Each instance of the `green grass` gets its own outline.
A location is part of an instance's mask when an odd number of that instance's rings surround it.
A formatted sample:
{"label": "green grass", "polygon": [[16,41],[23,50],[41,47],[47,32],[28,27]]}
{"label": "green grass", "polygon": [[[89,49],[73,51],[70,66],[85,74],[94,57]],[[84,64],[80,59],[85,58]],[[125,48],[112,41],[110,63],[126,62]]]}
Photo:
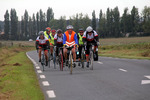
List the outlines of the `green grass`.
{"label": "green grass", "polygon": [[[14,48],[7,48],[2,52],[6,55],[1,57],[6,59],[0,64],[0,99],[5,100],[44,100],[44,96],[39,86],[39,85],[36,74],[35,73],[32,62],[26,57],[25,52],[26,51],[30,50],[30,48],[28,47],[17,48],[13,47]],[[2,50],[2,49],[0,50],[1,52]]]}
{"label": "green grass", "polygon": [[101,56],[114,57],[123,58],[138,59],[150,59],[150,43],[133,43],[135,44],[130,43],[132,44],[128,44],[114,45],[104,45],[99,48],[99,55]]}

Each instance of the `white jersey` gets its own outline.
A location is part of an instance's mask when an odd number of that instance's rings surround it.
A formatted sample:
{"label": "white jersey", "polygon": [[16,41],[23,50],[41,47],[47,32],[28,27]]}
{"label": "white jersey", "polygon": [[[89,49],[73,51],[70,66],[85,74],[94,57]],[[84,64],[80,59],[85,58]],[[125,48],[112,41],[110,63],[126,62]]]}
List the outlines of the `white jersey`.
{"label": "white jersey", "polygon": [[40,39],[40,36],[38,36],[36,40],[37,41],[39,42],[39,45],[46,45],[46,42],[49,41],[47,37],[45,36],[44,35],[44,39]]}
{"label": "white jersey", "polygon": [[83,35],[83,38],[86,38],[88,42],[89,41],[93,41],[94,39],[94,37],[98,36],[97,32],[96,31],[92,31],[95,32],[90,35],[86,33],[88,32],[86,30]]}
{"label": "white jersey", "polygon": [[58,37],[57,33],[56,35],[55,33],[54,39],[57,40],[57,43],[63,43],[63,34],[62,37]]}

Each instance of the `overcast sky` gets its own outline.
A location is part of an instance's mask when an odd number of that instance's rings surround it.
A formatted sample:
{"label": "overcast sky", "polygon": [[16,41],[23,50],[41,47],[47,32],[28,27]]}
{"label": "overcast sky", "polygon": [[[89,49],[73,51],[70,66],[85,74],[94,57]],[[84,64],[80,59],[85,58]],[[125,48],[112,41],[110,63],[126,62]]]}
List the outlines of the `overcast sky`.
{"label": "overcast sky", "polygon": [[9,13],[11,8],[15,8],[17,12],[17,15],[20,21],[22,15],[24,15],[25,9],[27,10],[30,16],[32,16],[33,13],[37,13],[41,8],[45,13],[47,11],[48,7],[51,7],[53,9],[54,13],[54,17],[58,19],[60,16],[64,16],[65,15],[68,20],[69,16],[75,15],[76,13],[80,13],[82,12],[84,14],[88,14],[91,19],[92,13],[92,11],[95,10],[96,12],[96,18],[97,16],[98,18],[100,9],[102,9],[103,12],[107,12],[106,11],[108,7],[113,9],[114,7],[118,6],[120,13],[122,14],[125,7],[128,7],[130,11],[134,5],[135,6],[140,9],[139,10],[140,14],[142,10],[143,10],[144,6],[150,6],[150,0],[0,0],[0,20],[4,21],[4,15],[7,9],[8,11],[9,9]]}

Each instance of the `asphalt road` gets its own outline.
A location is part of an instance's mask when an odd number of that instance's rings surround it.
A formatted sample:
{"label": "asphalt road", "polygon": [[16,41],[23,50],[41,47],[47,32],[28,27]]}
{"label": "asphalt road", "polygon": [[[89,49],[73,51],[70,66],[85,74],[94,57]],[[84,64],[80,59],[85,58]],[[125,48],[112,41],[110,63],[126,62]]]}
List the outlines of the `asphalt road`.
{"label": "asphalt road", "polygon": [[71,76],[69,73],[69,69],[64,67],[64,71],[60,71],[58,67],[55,70],[52,65],[51,68],[46,68],[46,72],[45,70],[43,73],[41,65],[38,61],[38,55],[36,51],[32,51],[27,53],[33,62],[34,63],[35,71],[39,80],[39,83],[44,94],[46,100],[150,100],[150,60],[146,60],[126,59],[122,59],[106,57],[99,57],[99,61],[95,62],[94,63],[94,70],[91,70],[87,68],[83,69],[77,66],[77,67],[73,69],[73,73]]}

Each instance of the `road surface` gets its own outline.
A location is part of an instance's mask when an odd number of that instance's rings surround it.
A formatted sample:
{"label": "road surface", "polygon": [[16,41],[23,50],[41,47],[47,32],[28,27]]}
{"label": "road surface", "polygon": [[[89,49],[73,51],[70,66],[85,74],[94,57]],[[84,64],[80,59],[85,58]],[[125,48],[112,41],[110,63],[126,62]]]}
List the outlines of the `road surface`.
{"label": "road surface", "polygon": [[146,60],[126,59],[122,59],[107,57],[99,57],[99,61],[95,62],[94,63],[94,70],[91,70],[87,68],[83,69],[77,66],[77,67],[73,69],[73,73],[71,76],[69,73],[69,69],[64,67],[64,71],[60,71],[58,66],[57,65],[57,69],[54,69],[52,65],[51,68],[46,68],[44,72],[43,73],[41,65],[38,61],[38,55],[36,51],[32,51],[27,53],[27,54],[33,63],[34,65],[35,71],[39,80],[39,83],[44,94],[46,100],[150,100],[150,60]]}

